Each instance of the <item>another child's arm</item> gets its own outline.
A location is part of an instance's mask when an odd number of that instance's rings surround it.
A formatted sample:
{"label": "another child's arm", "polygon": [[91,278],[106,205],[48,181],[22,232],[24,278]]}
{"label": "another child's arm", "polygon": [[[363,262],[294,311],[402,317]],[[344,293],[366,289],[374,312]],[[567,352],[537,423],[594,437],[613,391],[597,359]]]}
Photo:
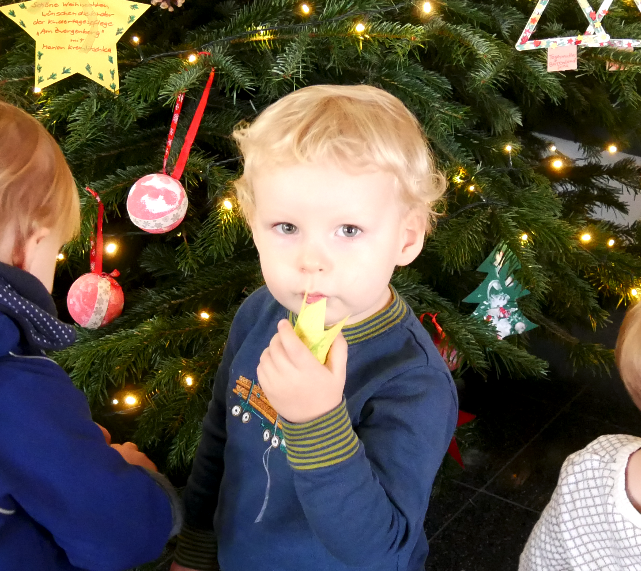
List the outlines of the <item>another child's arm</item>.
{"label": "another child's arm", "polygon": [[[309,353],[288,324],[281,322],[278,334],[261,360],[258,373],[260,384],[273,406],[284,417],[283,427],[288,450],[288,460],[293,470],[296,490],[308,521],[316,535],[332,555],[347,565],[364,566],[376,564],[389,568],[396,568],[399,553],[410,533],[416,534],[424,519],[433,480],[451,439],[457,419],[457,402],[449,377],[433,367],[423,366],[405,371],[386,382],[366,404],[355,433],[342,397],[346,356],[339,337],[338,352],[333,345],[328,358],[328,366],[321,365]],[[317,413],[337,400],[339,405],[319,417]]]}
{"label": "another child's arm", "polygon": [[0,413],[0,460],[3,466],[3,481],[9,483],[12,496],[23,509],[51,533],[56,542],[65,552],[73,565],[86,569],[122,569],[136,566],[159,556],[174,527],[179,525],[180,506],[176,496],[173,507],[169,496],[170,484],[161,476],[125,462],[119,453],[105,444],[105,435],[92,420],[85,396],[74,387],[68,377],[51,363],[44,361],[32,364],[32,376],[20,383],[10,382],[2,383],[2,409]]}

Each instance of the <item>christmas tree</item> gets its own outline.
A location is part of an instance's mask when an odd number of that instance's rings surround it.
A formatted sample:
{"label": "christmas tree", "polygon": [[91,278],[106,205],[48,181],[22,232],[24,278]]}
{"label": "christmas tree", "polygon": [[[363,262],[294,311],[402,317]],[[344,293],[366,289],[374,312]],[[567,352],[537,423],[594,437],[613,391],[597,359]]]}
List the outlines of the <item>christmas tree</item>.
{"label": "christmas tree", "polygon": [[[528,353],[523,334],[500,340],[491,325],[470,315],[472,308],[460,302],[480,285],[476,267],[499,245],[520,264],[513,277],[530,292],[517,306],[527,319],[568,346],[577,365],[610,366],[613,354],[602,346],[581,344],[568,330],[572,324],[604,325],[611,305],[632,300],[641,274],[639,230],[595,219],[599,207],[626,212],[622,194],[640,191],[639,169],[631,159],[601,165],[597,155],[613,140],[623,150],[640,141],[639,54],[610,48],[579,48],[579,72],[547,73],[544,50],[519,51],[514,47],[531,13],[531,3],[520,1],[458,0],[392,3],[388,0],[331,0],[304,3],[287,0],[224,1],[188,0],[183,4],[166,0],[173,11],[152,7],[130,27],[118,44],[119,92],[76,74],[36,91],[35,41],[9,17],[0,16],[0,98],[25,109],[43,122],[60,142],[75,175],[83,203],[83,234],[64,249],[54,296],[63,303],[72,280],[88,271],[91,235],[97,224],[98,202],[83,190],[86,185],[98,193],[106,211],[105,271],[119,270],[126,303],[122,316],[100,330],[80,330],[79,343],[56,357],[88,397],[98,419],[115,433],[129,434],[178,483],[187,472],[200,437],[200,427],[232,318],[243,299],[262,284],[256,252],[230,186],[242,167],[230,135],[238,122],[251,120],[272,102],[295,89],[318,83],[376,85],[399,97],[419,118],[449,185],[436,228],[416,263],[395,273],[392,283],[417,314],[434,312],[465,367],[484,373],[496,369],[513,377],[545,374],[546,363]],[[182,93],[185,99],[167,166],[174,166],[212,67],[216,78],[182,179],[190,203],[183,223],[165,234],[149,234],[133,226],[124,209],[130,187],[143,176],[161,172],[172,111]],[[574,2],[552,0],[536,30],[548,36],[569,36],[585,32],[585,17]],[[587,160],[577,162],[556,153],[538,132],[551,123],[564,123],[582,145]],[[608,15],[608,32],[614,37],[641,37],[639,13],[635,6],[617,2]],[[606,71],[615,62],[619,70]]]}

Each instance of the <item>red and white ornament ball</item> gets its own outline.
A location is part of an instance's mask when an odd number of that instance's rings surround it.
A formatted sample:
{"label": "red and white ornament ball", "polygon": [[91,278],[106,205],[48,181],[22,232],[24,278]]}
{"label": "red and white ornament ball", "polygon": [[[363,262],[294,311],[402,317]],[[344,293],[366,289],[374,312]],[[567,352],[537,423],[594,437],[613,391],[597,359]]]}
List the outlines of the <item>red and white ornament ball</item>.
{"label": "red and white ornament ball", "polygon": [[149,233],[165,233],[177,227],[185,217],[188,205],[188,200],[184,189],[178,180],[164,174],[151,174],[141,178],[131,187],[127,202],[127,209],[131,220],[136,226]]}
{"label": "red and white ornament ball", "polygon": [[88,273],[78,278],[72,285],[68,293],[67,306],[71,316],[80,326],[90,329],[96,329],[109,323],[119,316],[122,312],[124,304],[124,295],[121,287],[114,278],[106,274]]}

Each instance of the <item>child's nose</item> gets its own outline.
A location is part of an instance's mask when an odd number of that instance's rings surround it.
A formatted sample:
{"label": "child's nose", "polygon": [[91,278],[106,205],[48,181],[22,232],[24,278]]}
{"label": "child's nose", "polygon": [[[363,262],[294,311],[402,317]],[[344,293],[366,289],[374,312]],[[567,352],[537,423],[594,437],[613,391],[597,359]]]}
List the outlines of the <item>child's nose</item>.
{"label": "child's nose", "polygon": [[302,248],[299,259],[299,267],[302,272],[309,273],[319,272],[328,270],[330,265],[329,258],[320,245],[315,243],[307,242]]}

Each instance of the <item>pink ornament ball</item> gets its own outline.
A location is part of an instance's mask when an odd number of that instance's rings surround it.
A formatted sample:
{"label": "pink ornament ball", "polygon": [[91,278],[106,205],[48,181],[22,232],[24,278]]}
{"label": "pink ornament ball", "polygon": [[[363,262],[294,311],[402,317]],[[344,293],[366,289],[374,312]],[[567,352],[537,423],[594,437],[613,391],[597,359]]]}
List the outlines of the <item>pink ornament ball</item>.
{"label": "pink ornament ball", "polygon": [[186,215],[188,204],[187,196],[180,182],[170,176],[163,174],[151,174],[141,178],[131,187],[127,202],[127,208],[131,221],[138,227],[147,232],[156,234],[169,232],[180,224]]}
{"label": "pink ornament ball", "polygon": [[87,273],[78,278],[72,285],[68,293],[67,306],[70,314],[76,323],[88,329],[96,329],[109,323],[119,316],[122,312],[124,304],[124,295],[122,289],[115,279],[105,274]]}

